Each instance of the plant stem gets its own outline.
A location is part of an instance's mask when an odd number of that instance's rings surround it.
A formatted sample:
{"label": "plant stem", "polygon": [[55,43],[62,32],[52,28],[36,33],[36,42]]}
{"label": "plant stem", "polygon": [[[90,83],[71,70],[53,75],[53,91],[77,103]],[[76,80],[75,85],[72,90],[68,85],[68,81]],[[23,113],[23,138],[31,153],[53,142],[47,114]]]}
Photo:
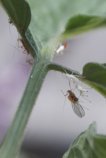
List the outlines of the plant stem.
{"label": "plant stem", "polygon": [[51,70],[60,71],[60,72],[72,74],[79,75],[79,73],[73,70],[69,69],[57,64],[53,63],[49,63],[47,59],[46,60],[45,57],[39,60],[39,62],[35,63],[32,69],[31,75],[30,75],[28,83],[25,90],[19,106],[14,119],[1,146],[0,151],[0,158],[15,158],[20,148],[21,144],[23,140],[23,137],[26,125],[27,125],[29,117],[33,108],[33,107],[38,95],[44,79],[48,71]]}
{"label": "plant stem", "polygon": [[35,64],[34,65],[32,69],[32,70],[27,86],[24,92],[24,94],[21,101],[17,111],[14,119],[11,126],[8,131],[6,136],[1,146],[0,151],[0,158],[15,158],[18,151],[19,151],[21,144],[23,140],[23,136],[24,132],[26,126],[30,115],[34,105],[35,101],[36,100],[42,84],[44,79],[46,75],[48,70],[47,71],[47,66],[48,62],[43,62],[46,60],[44,59],[42,60],[41,60]]}
{"label": "plant stem", "polygon": [[61,65],[55,63],[51,63],[49,64],[48,65],[48,69],[51,70],[58,71],[64,73],[75,75],[80,78],[81,77],[82,79],[82,75],[78,72],[76,71]]}

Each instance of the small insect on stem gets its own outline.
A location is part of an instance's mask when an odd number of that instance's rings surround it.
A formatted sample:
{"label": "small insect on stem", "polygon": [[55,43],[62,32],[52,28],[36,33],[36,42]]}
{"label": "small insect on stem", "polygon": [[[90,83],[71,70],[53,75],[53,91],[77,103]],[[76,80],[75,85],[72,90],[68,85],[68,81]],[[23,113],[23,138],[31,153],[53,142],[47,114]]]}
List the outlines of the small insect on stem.
{"label": "small insect on stem", "polygon": [[71,102],[73,111],[75,112],[75,114],[81,118],[85,116],[85,112],[83,108],[79,103],[79,100],[74,93],[70,90],[67,91],[69,101]]}

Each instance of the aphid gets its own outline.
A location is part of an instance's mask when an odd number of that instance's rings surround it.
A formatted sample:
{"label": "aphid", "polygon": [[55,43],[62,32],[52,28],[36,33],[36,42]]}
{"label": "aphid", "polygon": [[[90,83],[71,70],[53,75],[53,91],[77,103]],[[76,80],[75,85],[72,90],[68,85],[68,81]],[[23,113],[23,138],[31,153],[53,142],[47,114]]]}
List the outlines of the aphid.
{"label": "aphid", "polygon": [[75,112],[75,114],[81,118],[85,116],[85,112],[82,106],[80,105],[79,100],[74,93],[75,92],[73,92],[70,90],[67,91],[69,101],[71,102],[73,111]]}

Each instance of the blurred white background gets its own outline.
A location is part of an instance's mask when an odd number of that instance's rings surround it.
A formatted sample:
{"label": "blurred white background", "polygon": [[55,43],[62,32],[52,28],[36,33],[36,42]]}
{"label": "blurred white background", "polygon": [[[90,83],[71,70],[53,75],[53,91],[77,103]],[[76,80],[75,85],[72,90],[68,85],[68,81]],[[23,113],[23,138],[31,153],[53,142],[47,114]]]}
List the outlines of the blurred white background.
{"label": "blurred white background", "polygon": [[[72,109],[70,102],[66,100],[64,104],[65,98],[62,93],[61,90],[65,92],[70,88],[68,82],[67,78],[61,73],[52,71],[48,73],[48,74],[45,80],[41,91],[38,98],[36,105],[33,110],[32,114],[29,121],[25,135],[25,141],[30,147],[33,143],[37,148],[44,147],[65,148],[83,131],[88,128],[88,125],[94,121],[98,122],[97,123],[98,132],[101,133],[106,134],[106,128],[105,124],[106,120],[106,102],[105,98],[95,91],[89,87],[87,100],[82,98],[83,102],[80,104],[86,107],[85,108],[86,115],[82,119],[76,116]],[[31,65],[27,62],[31,57],[25,53],[24,48],[21,48],[21,45],[18,40],[17,40],[19,36],[14,26],[10,24],[8,18],[6,14],[2,8],[0,8],[0,19],[1,23],[0,28],[0,110],[0,138],[1,140],[6,131],[9,126],[18,105],[28,79],[31,69]],[[65,51],[62,55],[55,55],[54,62],[64,65],[70,68],[81,72],[84,65],[89,62],[93,62],[106,63],[106,28],[100,28],[77,36],[70,40],[69,44]]]}

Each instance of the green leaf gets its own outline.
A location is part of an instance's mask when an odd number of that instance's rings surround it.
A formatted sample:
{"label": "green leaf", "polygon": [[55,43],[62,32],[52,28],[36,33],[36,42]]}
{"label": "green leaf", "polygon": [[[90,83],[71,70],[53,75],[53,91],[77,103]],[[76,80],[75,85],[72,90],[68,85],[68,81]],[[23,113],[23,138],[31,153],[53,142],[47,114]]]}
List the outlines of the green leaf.
{"label": "green leaf", "polygon": [[31,14],[29,6],[26,2],[25,0],[1,0],[1,1],[7,12],[10,18],[10,23],[13,22],[16,26],[20,33],[21,34],[25,34],[26,31],[30,22],[31,16]]}
{"label": "green leaf", "polygon": [[87,130],[78,136],[76,140],[73,142],[72,147],[71,146],[65,154],[64,154],[63,158],[106,158],[106,136],[100,135],[99,136],[96,132],[96,124],[94,123],[92,124],[91,124]]}
{"label": "green leaf", "polygon": [[84,81],[95,88],[97,90],[103,95],[106,96],[106,64],[90,63],[89,63],[85,65],[83,69],[83,71]]}
{"label": "green leaf", "polygon": [[24,47],[27,51],[29,54],[30,52],[33,57],[35,56],[35,52],[37,53],[38,50],[37,49],[35,42],[34,43],[33,38],[29,30],[28,29],[29,23],[30,25],[31,15],[30,8],[28,4],[25,0],[1,0],[2,4],[4,7],[10,18],[9,22],[14,24],[16,27],[22,38],[20,40],[22,43]]}
{"label": "green leaf", "polygon": [[[40,49],[41,53],[41,54],[45,54],[45,52],[50,54],[51,52],[51,57],[53,57],[55,51],[58,45],[63,41],[71,36],[81,32],[89,30],[89,29],[104,25],[105,25],[106,9],[106,1],[104,0],[93,0],[89,2],[88,0],[56,0],[44,0],[46,1],[38,0],[27,0],[30,6],[30,10],[28,4],[23,0],[1,0],[2,3],[10,17],[10,18],[16,26],[23,38],[22,42],[25,48],[30,52],[35,52],[39,56],[38,52]],[[31,19],[31,23],[29,27],[28,34],[27,31],[26,31],[30,22],[30,18]],[[36,54],[32,53],[33,57]],[[31,17],[30,11],[31,10],[32,15]],[[25,37],[23,37],[23,34],[25,34]]]}
{"label": "green leaf", "polygon": [[32,34],[34,39],[36,42],[40,42],[43,48],[46,47],[50,47],[54,45],[55,45],[55,49],[56,48],[60,40],[64,40],[68,37],[69,39],[70,34],[75,33],[83,32],[84,31],[95,27],[100,26],[105,24],[106,10],[106,1],[104,0],[93,0],[89,2],[88,0],[57,0],[44,0],[46,1],[38,0],[27,0],[30,6],[32,14],[31,24],[30,24],[29,28]]}
{"label": "green leaf", "polygon": [[95,28],[101,26],[106,25],[106,18],[104,18],[96,16],[80,15],[73,17],[69,20],[67,26],[66,24],[66,28],[64,34],[63,34],[65,38],[70,38],[70,36],[86,31],[92,29],[90,28]]}

